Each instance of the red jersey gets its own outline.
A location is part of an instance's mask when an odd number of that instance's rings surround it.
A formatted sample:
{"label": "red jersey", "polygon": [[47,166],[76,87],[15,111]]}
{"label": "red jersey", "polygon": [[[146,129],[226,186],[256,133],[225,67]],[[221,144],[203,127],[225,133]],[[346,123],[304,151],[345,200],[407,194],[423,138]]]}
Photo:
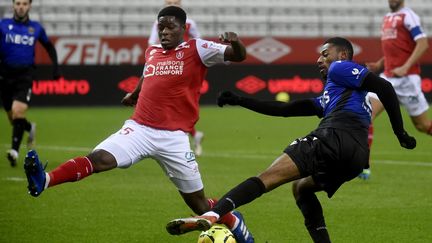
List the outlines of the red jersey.
{"label": "red jersey", "polygon": [[[381,38],[382,48],[384,55],[384,74],[388,77],[393,77],[391,70],[398,67],[402,66],[411,55],[416,45],[416,40],[427,36],[422,30],[419,17],[410,8],[404,7],[398,11],[386,14],[382,23]],[[420,65],[417,63],[408,70],[408,74],[420,74]]]}
{"label": "red jersey", "polygon": [[131,118],[140,124],[155,128],[167,130],[181,130],[189,133],[193,128],[199,117],[199,102],[201,86],[207,71],[208,67],[218,63],[223,63],[226,45],[200,39],[193,39],[179,45],[175,49],[165,50],[159,45],[150,46],[145,53],[146,62],[143,73],[144,78],[135,110]]}

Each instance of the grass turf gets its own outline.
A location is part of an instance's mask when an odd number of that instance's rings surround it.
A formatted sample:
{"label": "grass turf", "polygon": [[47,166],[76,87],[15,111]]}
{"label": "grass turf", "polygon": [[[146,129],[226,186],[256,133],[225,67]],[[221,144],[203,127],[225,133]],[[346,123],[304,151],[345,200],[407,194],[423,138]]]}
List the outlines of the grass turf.
{"label": "grass turf", "polygon": [[[3,152],[9,148],[11,129],[4,115],[0,120],[1,133],[0,140],[3,155],[0,160],[0,242],[196,242],[199,232],[179,236],[170,236],[164,229],[166,223],[173,218],[188,216],[192,213],[183,202],[177,191],[153,160],[147,159],[128,169],[117,169],[92,176],[76,183],[68,183],[48,189],[38,199],[27,195],[25,175],[22,166],[22,160],[25,155],[25,144],[21,148],[18,168],[11,168]],[[375,138],[372,150],[372,178],[368,181],[355,179],[341,187],[332,199],[328,199],[324,193],[319,193],[331,237],[334,242],[432,242],[431,229],[432,181],[432,139],[416,131],[404,112],[405,126],[409,132],[417,138],[418,146],[413,152],[401,148],[391,130],[386,114],[381,115],[375,122]],[[203,107],[197,129],[205,131],[204,153],[199,162],[207,196],[219,197],[245,179],[262,171],[273,161],[292,140],[306,134],[317,126],[318,118],[277,118],[264,116],[239,108],[229,108]],[[37,122],[37,149],[42,160],[49,162],[47,170],[51,170],[64,161],[80,155],[85,155],[97,144],[120,127],[133,111],[129,108],[115,107],[91,108],[32,108],[28,113],[29,120]],[[311,242],[303,224],[303,219],[292,198],[290,185],[285,185],[240,208],[257,243]]]}

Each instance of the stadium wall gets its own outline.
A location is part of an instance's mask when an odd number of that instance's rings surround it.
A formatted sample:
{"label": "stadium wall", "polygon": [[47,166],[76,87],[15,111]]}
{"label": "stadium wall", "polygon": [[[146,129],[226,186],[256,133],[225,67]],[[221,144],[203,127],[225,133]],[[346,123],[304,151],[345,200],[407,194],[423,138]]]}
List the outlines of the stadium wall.
{"label": "stadium wall", "polygon": [[[83,106],[120,105],[120,100],[125,94],[133,89],[142,73],[144,61],[144,54],[147,38],[116,38],[84,37],[70,38],[56,37],[54,41],[62,68],[63,78],[56,80],[50,80],[51,69],[47,55],[39,46],[36,53],[36,62],[37,66],[33,88],[32,106]],[[243,40],[248,49],[248,57],[246,61],[240,64],[220,65],[210,68],[207,76],[203,83],[201,103],[211,105],[215,104],[218,92],[222,90],[234,90],[239,93],[266,99],[274,99],[278,93],[284,92],[288,94],[288,98],[293,99],[318,96],[324,87],[315,63],[318,56],[318,50],[324,38],[295,39],[281,38],[247,38]],[[378,60],[381,56],[380,41],[376,38],[352,38],[356,54],[354,58],[359,63]],[[429,51],[422,60],[422,88],[429,102],[432,102],[432,56]]]}

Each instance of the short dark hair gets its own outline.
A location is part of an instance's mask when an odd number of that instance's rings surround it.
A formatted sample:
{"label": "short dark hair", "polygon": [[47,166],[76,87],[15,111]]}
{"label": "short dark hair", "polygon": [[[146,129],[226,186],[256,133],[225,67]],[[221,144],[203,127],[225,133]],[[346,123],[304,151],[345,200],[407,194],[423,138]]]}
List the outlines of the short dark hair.
{"label": "short dark hair", "polygon": [[328,43],[333,45],[336,46],[338,51],[344,51],[347,53],[349,61],[350,60],[352,60],[354,51],[353,52],[353,47],[350,41],[344,38],[340,37],[332,37],[334,38],[327,39],[324,43],[324,44]]}
{"label": "short dark hair", "polygon": [[[32,0],[29,0],[29,3],[32,4]],[[13,4],[15,1],[16,0],[12,0]]]}
{"label": "short dark hair", "polygon": [[170,6],[166,7],[161,10],[160,11],[157,18],[158,19],[163,16],[173,16],[177,19],[178,19],[181,24],[185,24],[186,22],[186,17],[187,19],[186,13],[182,8],[175,6]]}

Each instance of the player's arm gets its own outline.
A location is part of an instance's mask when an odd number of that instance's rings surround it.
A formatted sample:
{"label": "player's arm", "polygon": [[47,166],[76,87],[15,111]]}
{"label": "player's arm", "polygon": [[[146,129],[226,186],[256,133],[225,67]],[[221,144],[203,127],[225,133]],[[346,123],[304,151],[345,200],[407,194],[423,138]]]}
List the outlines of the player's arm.
{"label": "player's arm", "polygon": [[411,149],[415,148],[416,144],[415,138],[408,135],[404,128],[402,116],[400,110],[399,102],[396,94],[390,82],[387,81],[371,72],[369,72],[365,77],[362,84],[360,88],[377,94],[385,109],[389,117],[393,130],[399,141],[402,147],[406,148]]}
{"label": "player's arm", "polygon": [[416,40],[416,44],[415,48],[408,59],[406,61],[403,65],[392,70],[392,73],[396,76],[405,76],[410,68],[416,63],[418,62],[421,57],[425,54],[428,49],[429,46],[428,41],[426,37],[424,37]]}
{"label": "player's arm", "polygon": [[137,85],[133,91],[129,93],[128,92],[122,100],[121,103],[126,106],[132,106],[136,105],[139,95],[139,94],[141,90],[142,84],[144,80],[144,73],[139,80]]}
{"label": "player's arm", "polygon": [[229,44],[225,50],[224,55],[224,60],[227,61],[240,62],[246,59],[246,49],[245,47],[238,37],[236,33],[232,32],[224,32],[226,33],[220,35],[220,36],[219,40],[225,44]]}
{"label": "player's arm", "polygon": [[312,99],[305,99],[293,101],[287,103],[278,101],[264,101],[256,99],[239,96],[229,91],[224,91],[219,95],[218,100],[218,106],[222,107],[226,104],[233,105],[239,105],[243,107],[262,114],[273,116],[291,117],[294,116],[311,116],[315,115],[320,116],[322,112],[319,106],[318,108]]}
{"label": "player's arm", "polygon": [[58,59],[56,50],[52,42],[48,40],[47,42],[41,42],[42,45],[47,52],[52,62],[53,66],[53,78],[56,79],[60,78],[61,75],[58,63]]}
{"label": "player's arm", "polygon": [[384,66],[384,57],[381,57],[378,61],[374,62],[368,62],[366,63],[366,67],[371,71],[375,73],[381,72],[383,70]]}

